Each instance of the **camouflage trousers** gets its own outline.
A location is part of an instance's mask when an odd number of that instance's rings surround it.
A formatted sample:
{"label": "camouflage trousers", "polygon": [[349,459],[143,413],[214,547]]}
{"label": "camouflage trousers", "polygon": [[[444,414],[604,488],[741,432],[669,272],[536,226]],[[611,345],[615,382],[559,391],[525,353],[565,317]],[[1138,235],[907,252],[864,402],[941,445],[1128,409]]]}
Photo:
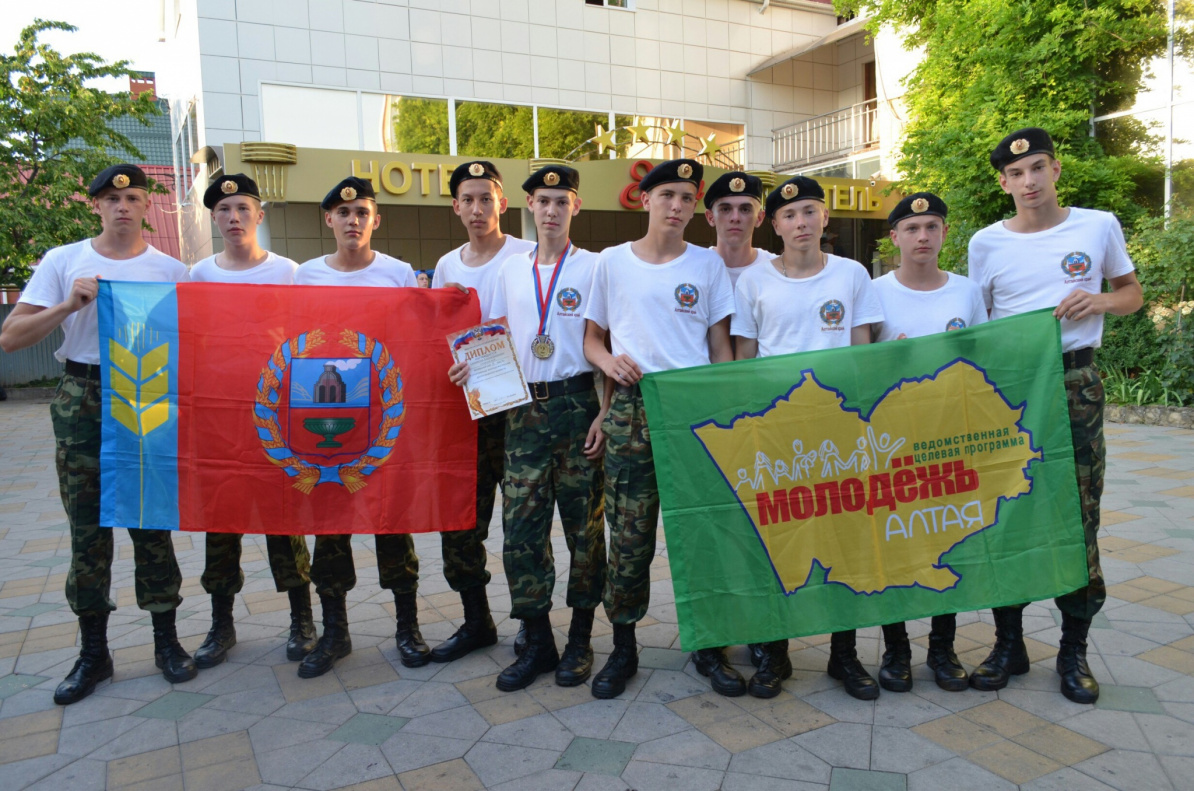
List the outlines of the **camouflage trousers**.
{"label": "camouflage trousers", "polygon": [[[113,530],[99,525],[100,503],[101,389],[100,380],[64,374],[50,407],[56,446],[56,462],[62,502],[69,521],[72,549],[71,563],[66,582],[66,599],[76,615],[99,615],[117,609],[110,595],[114,542]],[[129,529],[134,549],[134,585],[138,607],[151,612],[166,612],[176,609],[180,603],[181,574],[168,530]]]}
{"label": "camouflage trousers", "polygon": [[1106,598],[1106,587],[1100,564],[1097,540],[1101,516],[1100,503],[1103,490],[1106,461],[1106,450],[1103,429],[1103,418],[1105,399],[1103,384],[1096,367],[1091,365],[1066,371],[1065,380],[1073,443],[1089,575],[1088,585],[1054,600],[1061,611],[1072,616],[1088,620],[1101,610]]}
{"label": "camouflage trousers", "polygon": [[[476,503],[476,529],[441,533],[441,543],[445,577],[454,591],[461,591],[486,585],[491,577],[486,565],[486,551],[484,545],[495,501],[495,491],[501,479],[503,459],[505,416],[500,414],[478,420],[478,465]],[[316,537],[310,576],[317,592],[323,595],[342,596],[355,587],[356,577],[349,535],[322,535]],[[397,594],[416,593],[418,584],[419,563],[410,534],[387,534],[374,536],[381,587]]]}
{"label": "camouflage trousers", "polygon": [[550,613],[556,573],[550,534],[554,510],[558,504],[570,561],[566,604],[573,608],[593,609],[601,603],[606,559],[602,495],[604,476],[600,461],[592,462],[583,453],[585,438],[600,408],[596,392],[591,388],[581,392],[562,395],[518,407],[506,412],[505,465],[502,487],[503,497],[504,565],[511,592],[513,618],[526,619]]}
{"label": "camouflage trousers", "polygon": [[646,615],[650,591],[650,566],[654,556],[660,504],[652,451],[642,396],[636,389],[633,394],[616,392],[602,427],[607,439],[605,462],[605,512],[610,527],[606,584],[604,590],[604,604],[611,624],[634,624]]}
{"label": "camouflage trousers", "polygon": [[[208,594],[230,596],[240,592],[243,586],[244,576],[241,566],[242,534],[232,533],[208,533],[206,537],[206,563],[200,582]],[[309,584],[310,557],[304,536],[266,535],[266,544],[269,563],[277,592],[283,592]]]}

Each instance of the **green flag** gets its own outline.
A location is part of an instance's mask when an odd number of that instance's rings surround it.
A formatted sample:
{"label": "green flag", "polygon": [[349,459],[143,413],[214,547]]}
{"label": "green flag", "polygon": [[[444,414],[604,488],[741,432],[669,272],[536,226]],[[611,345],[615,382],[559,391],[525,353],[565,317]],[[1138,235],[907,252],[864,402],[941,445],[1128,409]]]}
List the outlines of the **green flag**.
{"label": "green flag", "polygon": [[658,480],[682,644],[687,650],[808,635],[1043,599],[1073,591],[1087,583],[1087,567],[1062,366],[1059,323],[1045,310],[922,338],[648,374],[642,384]]}

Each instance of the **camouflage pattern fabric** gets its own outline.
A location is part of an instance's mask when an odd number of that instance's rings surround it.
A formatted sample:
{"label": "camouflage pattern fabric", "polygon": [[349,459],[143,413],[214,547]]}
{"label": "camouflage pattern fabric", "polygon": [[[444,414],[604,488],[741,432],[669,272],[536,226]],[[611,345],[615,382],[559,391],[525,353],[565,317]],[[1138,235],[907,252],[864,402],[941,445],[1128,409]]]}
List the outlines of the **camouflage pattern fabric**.
{"label": "camouflage pattern fabric", "polygon": [[[356,586],[356,576],[350,534],[316,535],[312,562],[310,569],[310,578],[318,595],[341,597]],[[409,534],[379,534],[374,537],[380,587],[398,593],[416,593],[419,571],[418,559],[414,549],[413,540]]]}
{"label": "camouflage pattern fabric", "polygon": [[483,542],[488,538],[490,521],[493,513],[497,487],[501,482],[503,471],[506,415],[498,414],[478,419],[478,447],[476,509],[476,529],[441,533],[444,574],[452,590],[459,592],[486,585],[492,578],[486,567],[486,552]]}
{"label": "camouflage pattern fabric", "polygon": [[568,607],[591,609],[601,603],[605,569],[604,510],[602,494],[604,477],[600,460],[594,462],[583,456],[584,440],[600,408],[596,392],[591,389],[524,405],[506,412],[505,469],[502,486],[503,495],[504,565],[511,592],[513,618],[524,619],[549,614],[555,582],[555,567],[550,535],[554,508],[558,505],[570,559],[567,598]]}
{"label": "camouflage pattern fabric", "polygon": [[[245,577],[241,568],[242,535],[234,533],[208,533],[205,540],[206,563],[200,582],[207,594],[231,596],[241,591]],[[268,558],[276,589],[280,593],[309,584],[310,557],[304,536],[266,535],[266,542]]]}
{"label": "camouflage pattern fabric", "polygon": [[[66,598],[76,615],[96,615],[114,611],[116,607],[110,595],[114,542],[112,530],[99,526],[101,418],[102,413],[100,380],[63,374],[51,406],[51,416],[56,446],[56,462],[62,502],[69,521],[72,547],[71,563],[66,582]],[[182,600],[179,594],[182,578],[168,530],[129,529],[134,548],[136,600],[140,608],[152,612],[168,612],[178,607]]]}
{"label": "camouflage pattern fabric", "polygon": [[650,565],[654,557],[660,504],[652,451],[642,396],[636,390],[633,395],[616,392],[602,428],[607,438],[605,462],[605,511],[610,526],[607,582],[604,591],[604,603],[610,622],[617,624],[635,624],[646,615],[650,590]]}
{"label": "camouflage pattern fabric", "polygon": [[1103,490],[1106,461],[1106,449],[1103,431],[1103,418],[1105,395],[1101,378],[1096,367],[1092,365],[1066,370],[1064,378],[1067,393],[1088,564],[1089,584],[1054,601],[1063,612],[1075,617],[1088,620],[1101,610],[1106,598],[1106,587],[1100,564],[1097,540],[1101,516],[1100,503]]}

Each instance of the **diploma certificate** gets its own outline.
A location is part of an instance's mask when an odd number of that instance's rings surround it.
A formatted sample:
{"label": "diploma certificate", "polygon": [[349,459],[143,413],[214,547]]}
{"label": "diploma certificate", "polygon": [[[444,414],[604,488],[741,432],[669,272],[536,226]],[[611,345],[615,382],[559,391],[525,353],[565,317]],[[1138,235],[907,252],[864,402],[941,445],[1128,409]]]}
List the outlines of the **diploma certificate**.
{"label": "diploma certificate", "polygon": [[466,398],[473,420],[531,402],[531,397],[514,348],[507,320],[504,316],[446,336],[455,362],[467,362],[470,367],[470,375],[464,387]]}

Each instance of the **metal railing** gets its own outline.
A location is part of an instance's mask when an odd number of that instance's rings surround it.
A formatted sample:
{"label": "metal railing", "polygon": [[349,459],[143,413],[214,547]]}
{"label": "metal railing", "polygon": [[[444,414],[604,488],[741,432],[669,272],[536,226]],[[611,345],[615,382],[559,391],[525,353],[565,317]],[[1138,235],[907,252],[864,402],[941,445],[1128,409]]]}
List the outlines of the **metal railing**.
{"label": "metal railing", "polygon": [[778,171],[829,160],[879,146],[876,98],[843,109],[838,110],[773,130],[773,168]]}

